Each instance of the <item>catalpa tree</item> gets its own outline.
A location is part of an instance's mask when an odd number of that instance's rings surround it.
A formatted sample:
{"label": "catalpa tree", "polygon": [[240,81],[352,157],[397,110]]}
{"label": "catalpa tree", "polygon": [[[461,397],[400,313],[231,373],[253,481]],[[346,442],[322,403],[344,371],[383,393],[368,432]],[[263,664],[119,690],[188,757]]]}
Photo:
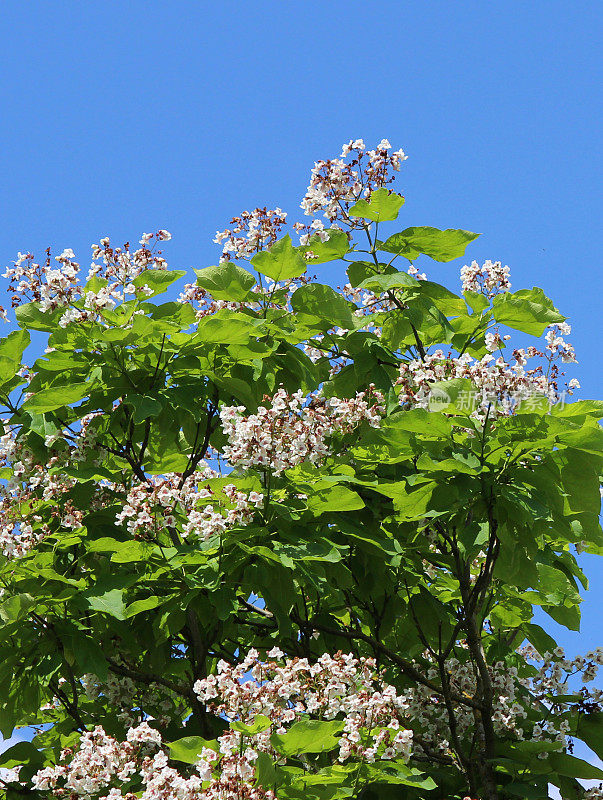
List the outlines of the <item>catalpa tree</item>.
{"label": "catalpa tree", "polygon": [[[311,221],[291,225],[281,209],[246,211],[215,237],[222,250],[219,265],[196,270],[196,282],[170,290],[186,273],[168,269],[162,250],[170,233],[143,234],[139,247],[96,244],[87,276],[71,250],[39,262],[23,254],[7,271],[18,328],[0,342],[0,398],[3,405],[0,589],[0,728],[6,738],[17,728],[35,732],[0,756],[5,797],[129,800],[334,800],[344,798],[417,800],[546,798],[551,784],[568,800],[603,797],[592,784],[603,772],[572,754],[577,739],[603,757],[602,693],[592,687],[603,649],[571,660],[534,618],[535,609],[573,630],[578,630],[580,591],[587,586],[575,554],[603,552],[599,513],[603,402],[571,398],[579,384],[561,371],[575,360],[566,320],[540,288],[511,290],[509,270],[498,262],[462,266],[458,293],[426,278],[423,264],[458,260],[478,234],[462,230],[395,226],[405,199],[390,186],[405,157],[385,140],[370,151],[358,140],[346,144],[340,158],[316,163],[301,207]],[[22,361],[32,330],[47,334],[47,348],[29,367]],[[311,276],[323,264],[335,270],[325,285]]]}

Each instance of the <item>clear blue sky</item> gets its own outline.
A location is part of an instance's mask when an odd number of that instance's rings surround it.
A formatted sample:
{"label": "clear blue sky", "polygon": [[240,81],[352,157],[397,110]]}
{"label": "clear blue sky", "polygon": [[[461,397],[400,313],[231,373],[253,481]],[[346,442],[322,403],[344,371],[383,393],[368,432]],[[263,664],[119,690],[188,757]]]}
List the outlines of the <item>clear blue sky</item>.
{"label": "clear blue sky", "polygon": [[[217,262],[213,233],[242,209],[265,204],[296,212],[314,159],[338,155],[343,141],[360,136],[373,145],[385,136],[409,154],[396,187],[406,195],[403,224],[467,228],[484,234],[470,249],[471,257],[499,259],[511,266],[514,289],[541,284],[573,322],[583,396],[603,397],[600,363],[600,193],[601,65],[599,54],[603,7],[597,2],[433,0],[362,2],[222,2],[130,0],[92,2],[32,0],[22,3],[7,1],[0,11],[0,60],[2,64],[0,150],[2,165],[0,264],[6,265],[19,251],[71,247],[87,261],[90,244],[106,234],[116,241],[137,240],[141,232],[167,228],[175,237],[165,252],[172,267],[204,266]],[[603,568],[588,560],[594,591],[585,605],[583,631],[578,637],[562,633],[560,638],[574,650],[602,643]],[[455,285],[459,265],[429,268],[430,277]]]}

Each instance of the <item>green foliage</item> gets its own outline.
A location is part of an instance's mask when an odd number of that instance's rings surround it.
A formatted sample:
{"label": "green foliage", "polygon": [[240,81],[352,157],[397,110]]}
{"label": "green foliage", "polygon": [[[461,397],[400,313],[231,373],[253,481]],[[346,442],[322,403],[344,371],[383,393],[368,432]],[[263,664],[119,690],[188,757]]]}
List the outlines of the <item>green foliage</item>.
{"label": "green foliage", "polygon": [[306,261],[302,253],[292,245],[291,238],[288,234],[273,245],[270,250],[257,253],[250,261],[257,271],[276,281],[285,280],[303,275],[307,268]]}
{"label": "green foliage", "polygon": [[255,278],[250,273],[230,261],[218,266],[214,266],[195,271],[197,278],[197,284],[217,300],[243,301],[248,298],[249,292],[255,284]]}
{"label": "green foliage", "polygon": [[285,735],[273,734],[271,738],[272,743],[278,752],[285,756],[292,756],[304,753],[318,753],[335,748],[339,740],[337,734],[341,733],[344,725],[338,721],[300,720],[292,725]]}
{"label": "green foliage", "polygon": [[[367,224],[352,222],[350,229],[368,235],[367,261],[344,231],[335,229],[296,248],[288,234],[250,260],[259,277],[230,261],[196,271],[198,287],[222,307],[209,313],[161,296],[184,272],[151,268],[134,278],[135,298],[79,321],[61,324],[64,308],[44,311],[37,302],[17,307],[18,329],[0,341],[0,397],[18,449],[5,452],[3,523],[20,550],[0,556],[0,731],[8,737],[16,727],[40,726],[33,744],[19,743],[2,754],[1,767],[25,764],[23,776],[56,762],[63,748],[76,746],[80,732],[101,723],[113,737],[126,737],[129,712],[149,715],[165,737],[171,763],[186,771],[227,727],[246,740],[265,731],[277,758],[260,751],[255,771],[257,785],[278,790],[278,798],[392,797],[413,800],[441,797],[541,798],[549,782],[580,798],[578,779],[602,778],[601,771],[575,757],[551,735],[531,738],[541,705],[566,723],[571,734],[603,758],[603,713],[573,689],[565,698],[530,696],[535,667],[517,651],[523,641],[552,654],[557,642],[533,618],[537,608],[571,630],[579,630],[581,594],[587,585],[575,549],[602,554],[603,533],[599,524],[603,402],[592,400],[552,405],[541,396],[506,413],[473,413],[466,400],[476,389],[474,376],[452,373],[439,357],[426,402],[417,384],[404,400],[403,368],[428,359],[440,348],[480,360],[487,354],[486,337],[498,325],[536,336],[565,319],[539,288],[489,296],[468,290],[462,296],[435,282],[419,280],[393,264],[397,255],[412,261],[422,254],[442,263],[458,258],[478,235],[465,230],[410,227],[380,242]],[[227,722],[195,700],[194,681],[216,672],[219,659],[241,659],[251,647],[265,653],[277,644],[291,657],[317,658],[338,650],[376,659],[395,690],[434,698],[423,722],[407,718],[416,738],[410,761],[337,762],[343,720],[303,717],[279,734],[267,716]],[[326,398],[378,402],[378,422],[334,427],[320,456],[318,435],[309,456],[279,470],[267,463],[226,467],[218,477],[201,472],[206,458],[228,463],[228,441],[219,413],[231,405],[253,415],[280,389],[312,395],[315,409]],[[496,700],[488,684],[499,664],[518,673],[517,702],[526,707],[524,741],[512,727],[493,730]],[[349,207],[348,218],[381,224],[397,219],[405,198],[381,187]],[[345,259],[351,287],[370,294],[366,306],[328,285],[299,279],[311,265]],[[32,330],[47,333],[49,350],[34,362],[25,395],[20,394],[22,357]],[[162,506],[153,492],[163,483],[178,493],[189,479],[196,481],[197,507]],[[186,530],[188,515],[209,506],[227,522],[204,536]],[[265,499],[240,519],[224,488],[232,483],[245,498],[260,491]],[[448,747],[421,746],[434,706],[448,712],[436,734]],[[142,528],[128,511],[133,488],[154,506]],[[452,660],[475,676],[471,689],[454,684]],[[133,695],[112,700],[109,683],[129,680]],[[90,674],[100,687],[96,693],[83,689]],[[395,257],[381,264],[376,251]],[[267,290],[263,275],[278,283]]]}
{"label": "green foliage", "polygon": [[378,242],[379,250],[397,254],[412,261],[423,253],[436,261],[447,262],[463,256],[467,245],[480,235],[469,231],[454,229],[441,230],[427,226],[411,227],[392,235],[384,242]]}
{"label": "green foliage", "polygon": [[381,222],[392,221],[397,219],[399,211],[404,202],[403,197],[384,188],[380,188],[373,192],[369,200],[361,199],[356,202],[351,208],[348,215],[353,218],[363,218],[375,222]]}

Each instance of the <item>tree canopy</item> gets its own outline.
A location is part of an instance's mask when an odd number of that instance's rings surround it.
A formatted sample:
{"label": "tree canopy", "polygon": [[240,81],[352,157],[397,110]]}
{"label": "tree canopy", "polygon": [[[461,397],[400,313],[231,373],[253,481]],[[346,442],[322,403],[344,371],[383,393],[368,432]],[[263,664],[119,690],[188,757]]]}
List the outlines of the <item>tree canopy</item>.
{"label": "tree canopy", "polygon": [[[575,555],[603,552],[599,518],[603,401],[573,399],[578,383],[561,372],[575,358],[564,316],[540,288],[512,290],[509,270],[498,261],[463,265],[460,292],[431,281],[420,269],[461,259],[477,232],[410,225],[399,231],[404,199],[390,184],[406,157],[384,140],[372,151],[359,139],[345,145],[340,158],[316,162],[301,208],[313,220],[289,225],[282,209],[245,211],[214,239],[222,249],[219,265],[195,270],[197,280],[175,289],[186,273],[169,269],[162,250],[170,233],[144,234],[137,247],[100,240],[87,275],[71,250],[39,261],[23,253],[7,271],[18,326],[0,341],[0,401],[3,407],[0,567],[0,731],[34,728],[35,735],[0,754],[6,800],[28,797],[262,800],[547,798],[550,783],[568,800],[603,797],[598,789],[584,790],[578,779],[603,779],[603,771],[571,754],[577,739],[603,757],[603,694],[592,687],[603,648],[571,660],[533,617],[536,607],[570,630],[579,629],[581,593],[588,585]],[[23,361],[33,331],[38,355],[29,367]],[[312,270],[328,263],[330,283],[317,282]]]}

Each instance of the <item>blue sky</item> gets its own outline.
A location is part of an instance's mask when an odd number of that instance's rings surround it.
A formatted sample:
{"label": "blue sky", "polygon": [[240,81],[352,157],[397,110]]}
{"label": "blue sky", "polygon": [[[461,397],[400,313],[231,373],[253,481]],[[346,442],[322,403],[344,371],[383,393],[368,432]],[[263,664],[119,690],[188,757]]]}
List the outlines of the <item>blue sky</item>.
{"label": "blue sky", "polygon": [[[599,352],[602,267],[596,242],[600,238],[601,64],[597,50],[603,16],[599,2],[405,0],[276,3],[105,0],[101,3],[30,0],[26,3],[3,3],[0,15],[2,73],[0,147],[2,167],[0,264],[8,264],[19,250],[72,247],[86,262],[90,244],[106,234],[116,241],[138,240],[140,232],[168,228],[174,237],[166,252],[171,266],[181,268],[214,264],[219,253],[211,238],[240,210],[262,204],[296,213],[314,159],[338,155],[342,142],[360,136],[373,145],[385,136],[409,155],[396,186],[407,198],[401,217],[404,224],[467,228],[484,234],[469,250],[470,257],[498,259],[511,266],[514,289],[541,284],[571,320],[584,397],[603,397]],[[603,600],[603,569],[590,558],[586,563],[594,583],[580,635],[560,634],[572,651],[602,643],[599,608]],[[459,263],[428,268],[430,277],[456,288]]]}

